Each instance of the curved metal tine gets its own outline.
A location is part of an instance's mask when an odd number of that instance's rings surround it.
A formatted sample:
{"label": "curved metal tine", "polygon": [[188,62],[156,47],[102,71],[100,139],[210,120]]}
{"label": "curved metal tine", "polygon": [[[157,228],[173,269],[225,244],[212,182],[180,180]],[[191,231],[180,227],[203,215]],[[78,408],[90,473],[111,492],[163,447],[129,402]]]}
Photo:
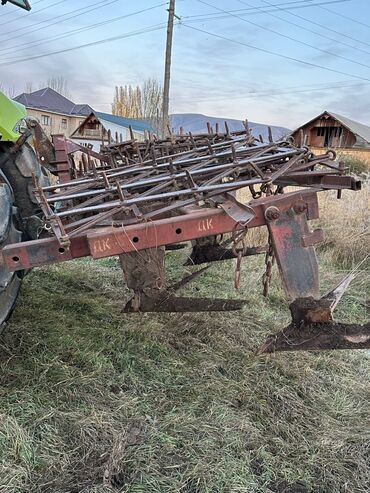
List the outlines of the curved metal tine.
{"label": "curved metal tine", "polygon": [[323,300],[329,300],[331,303],[331,310],[333,311],[336,307],[345,292],[348,288],[351,283],[356,277],[356,273],[352,272],[346,276],[339,282],[337,286],[321,298]]}
{"label": "curved metal tine", "polygon": [[[149,164],[144,166],[140,165],[134,165],[130,167],[115,168],[110,171],[112,172],[106,171],[106,175],[108,179],[129,175],[132,173],[138,173],[141,171],[151,170],[155,168],[157,170],[166,169],[170,166],[170,162],[166,162],[155,166]],[[63,188],[64,189],[71,186],[76,186],[90,184],[96,184],[96,179],[104,181],[101,175],[102,171],[98,171],[99,176],[96,178],[88,178],[75,180],[71,180],[62,184],[59,184],[43,187],[43,191],[52,191],[59,188]],[[189,158],[184,161],[178,160],[173,161],[174,164],[185,164],[190,165],[200,160],[209,160],[211,159],[209,155],[199,156],[189,159]],[[256,148],[262,151],[263,149],[267,150],[275,145],[266,144],[262,146],[256,145],[243,150],[243,151],[248,153],[252,151]],[[231,155],[231,151],[223,151],[215,155],[219,158],[224,157],[227,155]],[[228,141],[227,146],[229,147],[232,141]],[[207,146],[204,146],[203,150],[207,150]],[[168,156],[164,157],[168,160]],[[173,159],[173,155],[170,157]],[[224,147],[225,143],[223,143]]]}
{"label": "curved metal tine", "polygon": [[[204,186],[204,185],[199,186],[198,191],[200,193],[207,193],[215,191],[219,193],[228,192],[251,185],[259,184],[267,181],[266,180],[256,179],[249,179],[235,182],[216,184]],[[145,197],[135,197],[131,199],[127,199],[123,205],[130,207],[132,204],[150,201],[154,202],[160,200],[178,198],[182,196],[191,195],[195,192],[191,189],[183,189],[159,194],[149,195]],[[88,212],[96,212],[120,205],[118,200],[113,201],[86,208],[79,208],[78,206],[67,211],[57,213],[57,216],[62,217],[78,214],[84,214]]]}
{"label": "curved metal tine", "polygon": [[[125,190],[153,185],[159,182],[163,182],[171,180],[175,178],[179,180],[186,178],[189,168],[182,171],[180,171],[176,174],[165,174],[141,180],[133,180],[122,182],[121,188]],[[59,202],[72,199],[73,198],[79,198],[102,194],[107,189],[103,188],[102,189],[98,189],[66,195],[51,196],[47,198],[48,203]],[[224,170],[231,169],[235,170],[235,163],[227,163],[225,164],[220,164],[203,168],[198,165],[191,168],[190,169],[194,175],[200,175],[214,173]],[[240,169],[249,165],[254,167],[255,163],[248,159],[239,161],[237,165],[240,172]],[[262,156],[253,158],[253,161],[262,161],[264,165],[266,161],[275,160],[274,155],[267,158]],[[258,173],[262,180],[268,179],[260,171]],[[236,179],[234,183],[238,183]]]}

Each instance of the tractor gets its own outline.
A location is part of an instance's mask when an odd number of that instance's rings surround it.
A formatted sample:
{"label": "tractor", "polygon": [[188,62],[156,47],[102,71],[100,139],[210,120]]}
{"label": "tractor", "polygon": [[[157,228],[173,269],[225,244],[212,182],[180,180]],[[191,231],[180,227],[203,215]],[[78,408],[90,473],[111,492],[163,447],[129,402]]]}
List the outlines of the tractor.
{"label": "tractor", "polygon": [[[32,124],[32,120],[27,118],[25,108],[17,102],[11,100],[0,92],[0,250],[7,244],[37,238],[40,234],[39,228],[43,225],[40,216],[41,212],[33,193],[33,177],[35,176],[45,185],[50,183],[50,172],[41,165],[32,146],[26,140],[31,134],[29,128]],[[0,262],[0,326],[5,322],[11,313],[16,301],[24,272],[14,273],[7,272],[4,265]]]}
{"label": "tractor", "polygon": [[[40,224],[40,210],[35,200],[32,190],[32,176],[36,175],[45,184],[49,183],[48,173],[39,162],[33,148],[26,142],[30,134],[28,126],[32,123],[27,117],[26,110],[24,106],[10,99],[4,94],[0,92],[0,250],[7,244],[34,238],[37,233],[35,224]],[[0,327],[8,319],[15,305],[24,273],[24,271],[14,273],[8,272],[0,260]],[[8,1],[12,4],[29,11],[31,7],[28,1]],[[8,0],[2,0],[2,5],[6,4]]]}

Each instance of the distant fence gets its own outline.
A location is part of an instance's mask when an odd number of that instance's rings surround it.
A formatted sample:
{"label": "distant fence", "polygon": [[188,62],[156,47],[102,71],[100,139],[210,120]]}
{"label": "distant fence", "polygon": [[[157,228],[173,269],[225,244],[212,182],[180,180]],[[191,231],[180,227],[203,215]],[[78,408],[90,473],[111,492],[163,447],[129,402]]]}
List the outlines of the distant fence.
{"label": "distant fence", "polygon": [[[370,149],[358,148],[332,148],[338,154],[347,155],[352,157],[363,161],[367,164],[370,170]],[[310,150],[316,154],[320,155],[326,153],[328,149],[320,147],[310,146]]]}

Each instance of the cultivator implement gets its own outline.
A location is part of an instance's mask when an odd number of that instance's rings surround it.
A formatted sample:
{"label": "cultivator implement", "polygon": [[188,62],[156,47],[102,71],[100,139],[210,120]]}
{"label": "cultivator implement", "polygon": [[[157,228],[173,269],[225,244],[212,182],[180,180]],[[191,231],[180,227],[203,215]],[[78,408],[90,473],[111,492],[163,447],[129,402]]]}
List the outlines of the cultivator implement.
{"label": "cultivator implement", "polygon": [[[186,265],[199,265],[232,258],[236,259],[235,288],[241,285],[241,263],[244,257],[257,254],[265,255],[266,271],[263,277],[263,291],[267,296],[273,262],[277,264],[286,293],[291,303],[292,324],[279,335],[271,337],[260,351],[265,352],[305,349],[331,349],[341,347],[370,347],[370,327],[337,326],[333,321],[333,310],[351,279],[347,279],[330,294],[320,299],[318,268],[314,246],[323,240],[323,231],[311,231],[308,221],[319,218],[317,193],[324,190],[358,190],[362,184],[349,175],[341,164],[336,162],[334,152],[315,157],[307,148],[284,140],[273,142],[270,131],[268,142],[253,137],[246,122],[244,131],[231,133],[226,125],[224,131],[209,126],[207,134],[195,135],[182,133],[160,140],[149,134],[145,141],[112,142],[102,145],[100,154],[79,146],[59,136],[54,137],[54,157],[41,144],[34,146],[59,176],[59,183],[43,186],[34,175],[34,195],[43,215],[43,231],[40,238],[22,243],[6,245],[2,251],[3,264],[11,272],[87,256],[98,259],[118,255],[125,280],[133,295],[123,309],[127,312],[166,312],[239,310],[244,300],[188,298],[175,294],[179,289],[203,273],[208,266],[204,267],[171,286],[166,283],[164,258],[166,249],[192,241],[192,250]],[[246,239],[251,228],[267,226],[269,240],[263,245],[247,246]],[[237,198],[240,189],[249,189],[250,199],[246,204]]]}

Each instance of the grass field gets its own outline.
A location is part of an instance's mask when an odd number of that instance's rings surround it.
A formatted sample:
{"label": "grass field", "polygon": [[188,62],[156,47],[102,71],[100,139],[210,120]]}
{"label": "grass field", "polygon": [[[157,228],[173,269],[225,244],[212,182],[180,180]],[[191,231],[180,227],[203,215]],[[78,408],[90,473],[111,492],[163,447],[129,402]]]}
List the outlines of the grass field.
{"label": "grass field", "polygon": [[[121,281],[121,273],[116,258],[96,262],[86,260],[35,270],[27,276],[18,307],[1,341],[0,352],[0,493],[112,493],[365,493],[370,491],[370,354],[364,351],[280,354],[261,357],[253,353],[267,335],[288,323],[289,317],[286,301],[276,270],[269,300],[261,297],[263,257],[243,261],[242,290],[236,294],[233,289],[233,261],[215,264],[195,283],[183,290],[190,295],[246,298],[247,302],[242,312],[211,314],[122,315],[121,309],[129,294]],[[346,195],[342,205],[323,204],[331,220],[327,242],[320,251],[322,287],[326,291],[370,251],[368,208],[358,205],[355,210],[356,221],[350,221],[354,195]],[[370,282],[369,263],[363,263],[358,276],[340,304],[337,315],[342,321],[365,322],[368,317]],[[188,251],[178,251],[167,254],[169,277],[176,280],[187,271],[182,265]],[[344,226],[352,227],[350,243],[343,236]],[[359,204],[370,200],[367,190]]]}

